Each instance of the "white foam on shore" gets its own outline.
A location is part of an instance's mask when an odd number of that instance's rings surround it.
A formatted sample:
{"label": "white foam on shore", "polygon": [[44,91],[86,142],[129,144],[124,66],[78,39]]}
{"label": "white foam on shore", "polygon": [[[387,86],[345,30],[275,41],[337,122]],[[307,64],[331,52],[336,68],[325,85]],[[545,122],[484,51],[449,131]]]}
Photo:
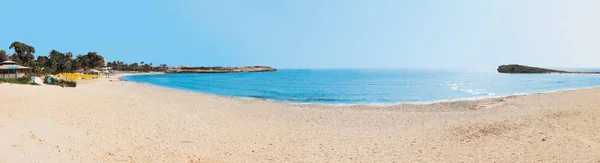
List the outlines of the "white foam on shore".
{"label": "white foam on shore", "polygon": [[297,105],[314,105],[337,106],[358,106],[362,105],[373,106],[390,106],[407,104],[412,105],[426,105],[431,104],[448,102],[467,101],[473,101],[487,99],[502,98],[512,96],[522,96],[538,94],[544,94],[565,91],[581,90],[585,89],[600,88],[600,86],[595,86],[591,87],[572,88],[556,90],[531,93],[518,92],[509,95],[499,96],[491,95],[487,96],[483,96],[463,98],[450,99],[446,100],[425,101],[421,102],[406,102],[384,103],[359,103],[355,104],[337,103],[299,103],[283,101],[278,101],[281,102]]}

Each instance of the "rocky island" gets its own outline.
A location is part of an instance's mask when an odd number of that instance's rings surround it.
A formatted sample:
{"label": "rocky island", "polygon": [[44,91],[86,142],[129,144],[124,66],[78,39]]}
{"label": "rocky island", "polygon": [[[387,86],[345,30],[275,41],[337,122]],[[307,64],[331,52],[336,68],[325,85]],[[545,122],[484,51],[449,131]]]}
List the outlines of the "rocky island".
{"label": "rocky island", "polygon": [[569,71],[557,70],[543,68],[527,66],[515,64],[511,64],[509,65],[502,65],[498,67],[497,71],[500,73],[552,73],[571,74],[600,74],[600,72],[573,72]]}
{"label": "rocky island", "polygon": [[252,72],[268,72],[277,71],[277,69],[267,66],[248,66],[228,67],[224,67],[218,66],[208,67],[204,66],[198,67],[189,67],[183,66],[185,67],[174,68],[167,72],[168,73],[231,73]]}

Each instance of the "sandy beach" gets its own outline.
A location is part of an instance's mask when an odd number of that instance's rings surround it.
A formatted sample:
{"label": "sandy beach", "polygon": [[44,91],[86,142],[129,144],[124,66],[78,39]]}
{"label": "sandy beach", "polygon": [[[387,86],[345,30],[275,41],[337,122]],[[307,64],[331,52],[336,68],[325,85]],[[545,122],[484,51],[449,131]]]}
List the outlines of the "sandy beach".
{"label": "sandy beach", "polygon": [[471,101],[462,101],[428,104],[406,104],[390,106],[342,106],[298,105],[267,101],[229,98],[157,87],[118,80],[114,77],[81,83],[75,88],[63,88],[55,86],[39,86],[0,84],[0,163],[25,162],[600,162],[600,88],[596,88]]}

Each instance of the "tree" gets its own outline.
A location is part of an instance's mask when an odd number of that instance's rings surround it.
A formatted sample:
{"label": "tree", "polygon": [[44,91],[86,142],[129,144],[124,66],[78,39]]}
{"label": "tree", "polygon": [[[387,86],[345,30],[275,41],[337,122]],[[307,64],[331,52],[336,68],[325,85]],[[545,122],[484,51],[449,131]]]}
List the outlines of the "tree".
{"label": "tree", "polygon": [[65,56],[61,58],[61,72],[73,72],[73,61],[72,56],[73,56],[71,52],[67,52]]}
{"label": "tree", "polygon": [[14,49],[14,50],[22,64],[30,66],[30,62],[34,60],[35,58],[34,54],[35,52],[35,48],[24,43],[23,43],[16,41],[17,42],[13,42],[9,47],[9,49]]}
{"label": "tree", "polygon": [[17,54],[14,54],[12,55],[8,58],[11,58],[9,59],[17,63],[18,64],[22,64],[23,63],[20,58]]}
{"label": "tree", "polygon": [[62,53],[58,51],[54,50],[52,50],[49,55],[50,64],[49,69],[50,67],[50,73],[59,73],[64,72],[63,67],[63,62],[65,55]]}
{"label": "tree", "polygon": [[146,64],[142,63],[142,71],[147,72],[151,71],[153,66],[152,67],[152,63],[148,64]]}
{"label": "tree", "polygon": [[3,62],[9,60],[9,56],[7,55],[5,50],[0,50],[0,62]]}
{"label": "tree", "polygon": [[[11,60],[15,62],[32,68],[32,72],[39,74],[53,74],[67,72],[72,72],[76,70],[83,69],[87,70],[104,66],[106,61],[104,57],[95,52],[89,52],[84,55],[78,55],[74,58],[73,54],[69,52],[65,53],[62,53],[56,50],[51,51],[48,56],[38,56],[36,60],[35,55],[34,57],[35,48],[24,43],[16,41],[9,46],[9,49],[13,49],[15,53],[11,55],[6,54],[6,51],[0,49],[0,62]],[[130,65],[119,61],[114,62],[110,65],[122,69],[131,69]],[[132,67],[138,70],[144,65],[136,65]],[[152,68],[152,64],[148,65]]]}
{"label": "tree", "polygon": [[129,65],[129,71],[138,71],[139,70],[138,65],[138,63],[135,63],[135,62]]}
{"label": "tree", "polygon": [[161,64],[157,66],[155,66],[151,63],[147,63],[143,61],[139,63],[136,63],[128,64],[121,61],[111,61],[113,62],[109,62],[105,65],[112,68],[112,70],[121,71],[140,71],[144,72],[155,71],[168,71],[168,66],[165,64]]}
{"label": "tree", "polygon": [[35,62],[36,63],[34,67],[33,65],[33,70],[38,73],[43,74],[50,73],[48,72],[49,62],[49,58],[46,56],[38,56]]}
{"label": "tree", "polygon": [[75,68],[76,66],[75,70],[81,69],[85,69],[90,66],[87,64],[89,64],[88,57],[84,56],[80,54],[79,56],[78,54],[75,60]]}
{"label": "tree", "polygon": [[88,54],[86,55],[88,63],[87,64],[90,69],[96,68],[104,66],[104,62],[105,62],[104,58],[100,55],[97,54],[97,52],[88,52]]}
{"label": "tree", "polygon": [[160,71],[167,71],[168,70],[168,66],[165,64],[160,64],[159,68],[160,66]]}

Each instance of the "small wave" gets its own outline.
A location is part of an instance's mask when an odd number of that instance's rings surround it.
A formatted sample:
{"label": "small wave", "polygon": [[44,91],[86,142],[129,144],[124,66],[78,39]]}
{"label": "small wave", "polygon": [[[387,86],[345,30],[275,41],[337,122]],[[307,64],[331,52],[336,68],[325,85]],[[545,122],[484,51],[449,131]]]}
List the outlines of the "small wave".
{"label": "small wave", "polygon": [[340,99],[324,98],[306,98],[306,101],[313,101],[328,102],[334,102],[341,101]]}
{"label": "small wave", "polygon": [[252,95],[248,96],[249,98],[262,99],[270,99],[271,97],[270,96],[258,95]]}
{"label": "small wave", "polygon": [[470,90],[466,90],[462,91],[468,93],[472,95],[477,95],[475,96],[485,94],[489,94],[491,93],[485,92],[485,89],[478,89],[472,90],[474,89],[468,89]]}
{"label": "small wave", "polygon": [[521,92],[517,92],[509,95],[526,95],[530,93]]}
{"label": "small wave", "polygon": [[309,98],[289,97],[279,97],[264,95],[250,95],[245,97],[248,97],[246,98],[255,99],[270,100],[281,101],[300,102],[305,102],[309,103],[316,102],[325,102],[329,103],[333,102],[337,102],[344,101],[340,99],[328,98]]}
{"label": "small wave", "polygon": [[459,84],[455,83],[451,83],[453,84],[450,84],[450,89],[453,90],[459,90]]}

